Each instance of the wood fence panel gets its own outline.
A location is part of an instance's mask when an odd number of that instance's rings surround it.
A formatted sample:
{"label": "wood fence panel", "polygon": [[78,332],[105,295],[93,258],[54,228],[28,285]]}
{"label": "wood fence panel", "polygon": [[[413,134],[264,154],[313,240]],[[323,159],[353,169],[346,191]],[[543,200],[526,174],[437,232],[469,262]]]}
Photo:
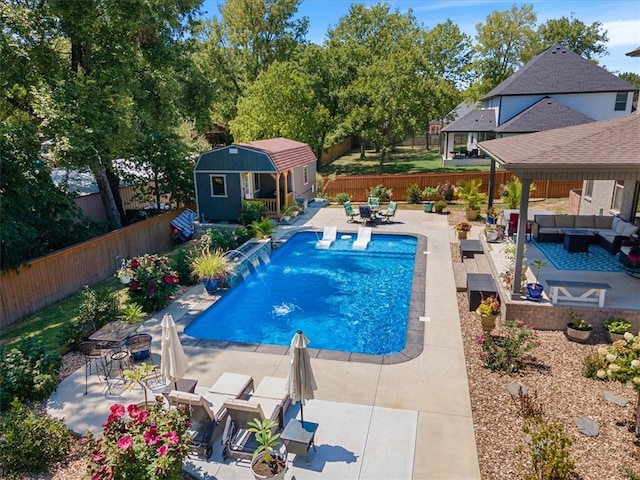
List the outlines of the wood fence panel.
{"label": "wood fence panel", "polygon": [[170,221],[179,214],[182,210],[171,212],[154,217],[106,234],[88,241],[52,253],[44,257],[35,259],[16,271],[11,270],[0,274],[0,328],[5,328],[25,316],[31,314],[76,292],[84,286],[94,284],[113,275],[119,266],[116,261],[117,257],[129,258],[146,253],[157,253],[165,251],[175,245],[171,235]]}
{"label": "wood fence panel", "polygon": [[[417,184],[421,190],[428,186],[435,187],[448,181],[454,185],[463,180],[480,179],[482,182],[481,191],[487,194],[489,184],[490,172],[449,173],[401,175],[337,176],[335,182],[330,183],[325,190],[329,198],[333,198],[337,194],[343,192],[350,194],[354,202],[365,202],[367,198],[366,191],[377,185],[382,184],[386,187],[392,189],[393,199],[401,201],[406,201],[406,189],[412,184]],[[539,198],[559,198],[568,197],[571,190],[582,187],[582,181],[547,181],[535,182],[536,190],[531,196]],[[499,185],[505,183],[511,179],[513,175],[511,172],[501,170],[495,172],[496,187],[494,193],[494,199],[500,199]]]}

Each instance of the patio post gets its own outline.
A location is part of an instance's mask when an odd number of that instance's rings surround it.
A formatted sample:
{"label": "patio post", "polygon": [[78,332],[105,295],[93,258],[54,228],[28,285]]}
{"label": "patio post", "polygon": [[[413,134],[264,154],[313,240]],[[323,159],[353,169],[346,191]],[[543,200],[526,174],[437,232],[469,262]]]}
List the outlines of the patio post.
{"label": "patio post", "polygon": [[529,198],[529,192],[532,179],[522,178],[522,190],[520,202],[519,219],[518,223],[515,265],[513,282],[512,300],[518,300],[522,296],[521,289],[522,263],[524,255],[523,254],[527,222],[527,214]]}
{"label": "patio post", "polygon": [[489,208],[493,206],[495,186],[495,160],[491,157],[490,169],[490,173],[488,189],[488,206]]}

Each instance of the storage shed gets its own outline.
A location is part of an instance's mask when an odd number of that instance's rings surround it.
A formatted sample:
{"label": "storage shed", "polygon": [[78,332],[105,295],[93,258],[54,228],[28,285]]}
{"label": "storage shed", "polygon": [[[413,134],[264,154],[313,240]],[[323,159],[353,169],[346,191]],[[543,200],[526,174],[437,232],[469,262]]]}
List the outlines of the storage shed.
{"label": "storage shed", "polygon": [[263,201],[267,207],[269,216],[279,218],[282,210],[291,205],[297,200],[303,201],[312,199],[315,191],[316,177],[316,156],[307,144],[280,137],[272,139],[229,145],[201,154],[194,169],[195,187],[197,207],[201,221],[237,221],[241,212],[243,199]]}

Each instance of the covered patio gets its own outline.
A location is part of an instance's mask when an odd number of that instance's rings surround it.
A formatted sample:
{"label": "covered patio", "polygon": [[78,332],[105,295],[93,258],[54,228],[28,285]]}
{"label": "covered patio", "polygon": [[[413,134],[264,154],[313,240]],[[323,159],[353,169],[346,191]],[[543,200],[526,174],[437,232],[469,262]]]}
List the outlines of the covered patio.
{"label": "covered patio", "polygon": [[[487,141],[479,144],[480,149],[491,157],[492,179],[497,164],[517,176],[522,182],[522,192],[519,214],[518,232],[524,232],[526,227],[530,185],[535,181],[554,180],[611,180],[624,181],[625,191],[619,217],[634,222],[640,187],[640,115],[632,114],[622,118]],[[536,328],[545,329],[565,328],[568,308],[586,310],[595,318],[594,327],[601,320],[612,315],[624,316],[628,319],[634,319],[636,330],[640,324],[640,282],[622,272],[604,272],[580,271],[580,280],[610,284],[607,300],[604,307],[575,305],[562,306],[552,305],[548,302],[538,304],[522,299],[519,282],[514,282],[512,292],[504,292],[507,319],[517,318],[532,323]],[[517,235],[515,269],[513,278],[521,278],[525,235]],[[568,270],[563,272],[555,272],[555,277],[575,278],[575,271]],[[491,203],[496,184],[490,180],[489,197]],[[535,259],[534,247],[528,250],[529,263]],[[493,273],[499,283],[498,259]],[[545,284],[545,292],[550,289]]]}

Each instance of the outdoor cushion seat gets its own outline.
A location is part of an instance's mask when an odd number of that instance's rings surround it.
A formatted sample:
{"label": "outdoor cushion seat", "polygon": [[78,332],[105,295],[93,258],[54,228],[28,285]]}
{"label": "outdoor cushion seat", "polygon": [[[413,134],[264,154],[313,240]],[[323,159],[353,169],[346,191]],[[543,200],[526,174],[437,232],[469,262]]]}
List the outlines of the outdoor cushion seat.
{"label": "outdoor cushion seat", "polygon": [[595,216],[591,215],[576,215],[575,218],[574,225],[576,229],[586,229],[591,230],[595,229]]}
{"label": "outdoor cushion seat", "polygon": [[192,445],[195,451],[206,459],[210,457],[213,450],[212,446],[215,439],[214,432],[216,424],[216,418],[209,405],[208,401],[200,395],[176,390],[172,390],[168,397],[172,405],[186,407],[189,414],[189,418],[191,425],[188,431],[191,437]]}

